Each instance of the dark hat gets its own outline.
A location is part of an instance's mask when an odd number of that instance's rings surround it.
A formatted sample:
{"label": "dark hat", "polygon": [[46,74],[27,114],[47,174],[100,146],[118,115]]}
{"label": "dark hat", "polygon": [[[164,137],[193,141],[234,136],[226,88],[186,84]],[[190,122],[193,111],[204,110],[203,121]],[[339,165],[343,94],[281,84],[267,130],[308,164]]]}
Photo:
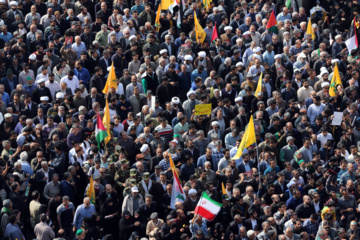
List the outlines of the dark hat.
{"label": "dark hat", "polygon": [[128,159],[123,159],[121,160],[120,161],[120,162],[122,165],[130,163],[126,160]]}
{"label": "dark hat", "polygon": [[163,168],[159,165],[157,165],[156,164],[155,169],[161,169]]}
{"label": "dark hat", "polygon": [[150,173],[148,172],[146,172],[144,173],[142,178],[145,180],[148,180],[150,175]]}
{"label": "dark hat", "polygon": [[130,169],[130,176],[132,176],[136,175],[136,169]]}
{"label": "dark hat", "polygon": [[223,194],[222,196],[222,200],[227,200],[228,202],[231,198],[227,195],[229,194]]}

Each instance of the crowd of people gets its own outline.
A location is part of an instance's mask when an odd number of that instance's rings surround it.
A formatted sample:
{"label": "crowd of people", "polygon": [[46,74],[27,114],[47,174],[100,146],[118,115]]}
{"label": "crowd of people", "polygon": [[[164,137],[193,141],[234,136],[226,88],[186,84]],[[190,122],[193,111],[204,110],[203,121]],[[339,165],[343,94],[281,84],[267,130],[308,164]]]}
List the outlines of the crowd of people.
{"label": "crowd of people", "polygon": [[[360,13],[358,1],[330,0],[310,1],[286,0],[182,0],[171,2],[167,0],[98,0],[48,0],[0,0],[0,209],[0,238],[8,240],[74,240],[118,239],[123,240],[202,240],[206,239],[221,240],[360,240],[360,116],[359,51],[349,47],[348,38],[360,36]],[[204,192],[213,200],[222,205],[214,220],[210,221],[195,210],[200,198]],[[251,116],[254,120],[256,143],[237,154]],[[101,127],[97,118],[104,119],[105,112],[109,114],[108,137],[101,142],[97,134]],[[175,170],[178,177],[183,190],[173,187]],[[184,191],[185,197],[172,196],[176,191]],[[205,115],[198,115],[198,107],[208,110]],[[342,80],[332,82],[338,73]],[[116,87],[110,87],[110,81],[116,81]],[[172,171],[171,160],[177,169]]]}

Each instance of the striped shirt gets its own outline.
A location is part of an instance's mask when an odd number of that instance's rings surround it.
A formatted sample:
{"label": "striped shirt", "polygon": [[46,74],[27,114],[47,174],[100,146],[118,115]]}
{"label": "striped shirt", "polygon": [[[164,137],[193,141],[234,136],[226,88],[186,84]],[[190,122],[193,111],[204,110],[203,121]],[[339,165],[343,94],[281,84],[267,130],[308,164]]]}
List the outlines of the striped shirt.
{"label": "striped shirt", "polygon": [[171,142],[169,141],[173,140],[173,130],[171,126],[170,125],[166,125],[166,127],[164,128],[160,125],[155,128],[155,130],[157,130],[162,138],[163,136],[167,142]]}

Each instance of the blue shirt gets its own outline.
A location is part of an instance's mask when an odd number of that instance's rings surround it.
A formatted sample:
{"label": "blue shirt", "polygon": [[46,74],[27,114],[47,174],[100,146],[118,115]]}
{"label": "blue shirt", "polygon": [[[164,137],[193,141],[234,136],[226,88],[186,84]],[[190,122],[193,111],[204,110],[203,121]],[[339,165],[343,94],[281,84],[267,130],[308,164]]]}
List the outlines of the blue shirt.
{"label": "blue shirt", "polygon": [[5,91],[2,95],[2,100],[4,103],[6,107],[7,107],[7,106],[10,102],[10,98],[8,93],[6,92]]}
{"label": "blue shirt", "polygon": [[303,203],[301,196],[299,199],[294,199],[296,198],[293,197],[289,198],[286,202],[286,206],[291,209],[294,210],[295,210],[297,206]]}
{"label": "blue shirt", "polygon": [[77,207],[74,218],[73,224],[78,230],[81,226],[81,225],[83,218],[88,217],[90,218],[96,212],[95,209],[94,205],[90,204],[90,205],[87,209],[84,204],[82,204]]}
{"label": "blue shirt", "polygon": [[82,68],[82,70],[80,70],[80,71],[75,68],[74,70],[74,74],[78,77],[79,81],[82,80],[84,85],[87,87],[88,83],[90,79],[90,75],[88,70],[86,68]]}
{"label": "blue shirt", "polygon": [[283,22],[288,19],[291,20],[291,15],[289,13],[286,15],[282,14],[284,13],[282,11],[276,18],[277,21],[282,21]]}
{"label": "blue shirt", "polygon": [[23,235],[21,230],[19,226],[16,224],[14,224],[8,223],[6,227],[5,234],[4,233],[5,238],[8,238],[12,240],[19,239],[25,239],[24,235]]}
{"label": "blue shirt", "polygon": [[9,40],[13,39],[13,35],[9,32],[7,32],[7,35],[5,35],[2,33],[0,34],[0,38],[4,40],[5,43],[11,41]]}
{"label": "blue shirt", "polygon": [[204,69],[202,73],[199,73],[197,69],[195,69],[191,74],[191,83],[194,83],[196,78],[199,77],[201,77],[203,81],[203,84],[205,80],[208,76],[207,77],[207,73]]}
{"label": "blue shirt", "polygon": [[135,5],[131,8],[131,12],[129,13],[133,14],[133,11],[136,10],[137,10],[139,16],[140,14],[140,13],[144,11],[145,8],[143,4],[142,6],[141,3],[139,6]]}
{"label": "blue shirt", "polygon": [[275,169],[273,169],[270,167],[269,167],[264,171],[264,175],[265,175],[269,172],[276,171],[276,173],[280,172],[280,170],[279,166],[276,166]]}
{"label": "blue shirt", "polygon": [[275,61],[274,58],[275,55],[273,50],[270,54],[268,51],[265,51],[263,54],[263,58],[264,62],[268,63],[270,67],[271,66],[274,64]]}

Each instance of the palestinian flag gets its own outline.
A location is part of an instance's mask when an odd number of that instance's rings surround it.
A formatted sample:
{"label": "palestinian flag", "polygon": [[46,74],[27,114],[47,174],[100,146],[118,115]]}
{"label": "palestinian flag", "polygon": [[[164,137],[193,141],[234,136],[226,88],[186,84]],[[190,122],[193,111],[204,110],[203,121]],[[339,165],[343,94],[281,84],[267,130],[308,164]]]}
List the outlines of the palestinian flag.
{"label": "palestinian flag", "polygon": [[350,28],[348,34],[348,40],[345,41],[346,47],[347,45],[347,49],[350,55],[351,51],[351,50],[356,49],[358,46],[358,41],[356,31],[356,17],[354,17],[354,20],[351,27]]}
{"label": "palestinian flag", "polygon": [[177,19],[177,26],[181,31],[182,17],[184,15],[183,0],[179,0],[179,7]]}
{"label": "palestinian flag", "polygon": [[170,207],[173,209],[175,209],[175,203],[178,202],[185,202],[186,198],[186,196],[181,184],[179,177],[178,178],[177,174],[173,174],[173,182],[171,198]]}
{"label": "palestinian flag", "polygon": [[97,140],[99,151],[100,149],[100,144],[108,135],[108,134],[104,126],[100,116],[98,112],[97,115],[96,126],[95,130],[96,142]]}
{"label": "palestinian flag", "polygon": [[222,206],[223,205],[219,203],[210,198],[206,193],[207,192],[203,192],[201,197],[196,207],[194,212],[209,221],[213,221],[216,216],[219,212]]}
{"label": "palestinian flag", "polygon": [[214,24],[212,33],[211,42],[214,42],[218,37],[218,35],[216,26],[216,22],[215,20],[215,24]]}
{"label": "palestinian flag", "polygon": [[266,25],[266,30],[267,30],[276,34],[278,33],[278,27],[276,19],[275,10],[274,8],[270,16],[267,26]]}

